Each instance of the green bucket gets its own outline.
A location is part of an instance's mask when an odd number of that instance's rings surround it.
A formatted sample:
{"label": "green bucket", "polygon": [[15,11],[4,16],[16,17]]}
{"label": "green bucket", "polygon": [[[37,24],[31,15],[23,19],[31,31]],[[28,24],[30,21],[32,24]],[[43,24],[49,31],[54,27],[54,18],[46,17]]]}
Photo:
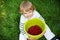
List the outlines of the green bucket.
{"label": "green bucket", "polygon": [[[26,21],[26,23],[24,25],[24,30],[27,35],[31,38],[39,39],[40,38],[43,36],[46,30],[46,26],[45,21],[40,19],[41,18],[33,18],[33,19]],[[32,35],[27,32],[30,27],[35,25],[37,25],[42,29],[42,33],[38,35]]]}

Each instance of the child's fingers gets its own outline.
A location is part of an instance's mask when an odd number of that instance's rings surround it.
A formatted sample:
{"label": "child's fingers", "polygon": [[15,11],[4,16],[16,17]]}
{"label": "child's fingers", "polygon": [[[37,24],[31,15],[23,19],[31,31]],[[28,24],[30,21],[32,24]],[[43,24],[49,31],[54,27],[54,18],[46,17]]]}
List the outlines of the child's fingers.
{"label": "child's fingers", "polygon": [[29,40],[31,40],[31,38],[26,39]]}
{"label": "child's fingers", "polygon": [[37,40],[33,38],[32,38],[28,38],[28,40]]}

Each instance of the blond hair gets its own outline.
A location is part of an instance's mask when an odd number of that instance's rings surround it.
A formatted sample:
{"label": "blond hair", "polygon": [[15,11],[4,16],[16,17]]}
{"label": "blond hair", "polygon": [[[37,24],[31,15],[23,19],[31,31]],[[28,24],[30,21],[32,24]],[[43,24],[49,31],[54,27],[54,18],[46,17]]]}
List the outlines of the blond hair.
{"label": "blond hair", "polygon": [[22,13],[24,9],[26,11],[30,10],[34,10],[34,7],[31,2],[27,1],[23,1],[20,5],[20,10]]}

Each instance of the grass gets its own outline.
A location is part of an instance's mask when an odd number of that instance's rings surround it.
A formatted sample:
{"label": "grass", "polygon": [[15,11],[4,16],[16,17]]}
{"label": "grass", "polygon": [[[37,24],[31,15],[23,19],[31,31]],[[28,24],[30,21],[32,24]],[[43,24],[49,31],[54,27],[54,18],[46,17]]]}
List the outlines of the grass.
{"label": "grass", "polygon": [[[20,33],[19,28],[19,22],[20,18],[19,9],[20,3],[24,0],[0,0],[0,40],[18,40],[19,36],[19,31]],[[60,8],[59,4],[60,6],[59,0],[28,0],[32,2],[32,3],[35,7],[38,12],[44,17],[46,22],[49,26],[51,30],[56,36],[60,38],[59,33],[60,35],[60,30],[59,32],[60,26]],[[43,37],[38,40],[46,40],[46,39],[43,35]]]}

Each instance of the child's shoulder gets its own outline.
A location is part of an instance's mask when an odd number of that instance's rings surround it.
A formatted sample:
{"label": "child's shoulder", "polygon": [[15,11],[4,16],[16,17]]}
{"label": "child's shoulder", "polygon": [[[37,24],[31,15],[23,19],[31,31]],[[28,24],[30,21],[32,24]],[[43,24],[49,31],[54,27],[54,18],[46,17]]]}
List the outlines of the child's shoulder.
{"label": "child's shoulder", "polygon": [[26,18],[22,15],[21,14],[20,21],[22,23],[24,23],[26,20]]}
{"label": "child's shoulder", "polygon": [[41,18],[43,21],[44,19],[40,13],[38,11],[34,10],[34,15],[35,13],[36,17]]}
{"label": "child's shoulder", "polygon": [[36,10],[34,10],[34,14],[39,15],[41,14]]}
{"label": "child's shoulder", "polygon": [[40,13],[38,11],[34,10],[34,16],[35,14],[38,18],[40,15]]}

